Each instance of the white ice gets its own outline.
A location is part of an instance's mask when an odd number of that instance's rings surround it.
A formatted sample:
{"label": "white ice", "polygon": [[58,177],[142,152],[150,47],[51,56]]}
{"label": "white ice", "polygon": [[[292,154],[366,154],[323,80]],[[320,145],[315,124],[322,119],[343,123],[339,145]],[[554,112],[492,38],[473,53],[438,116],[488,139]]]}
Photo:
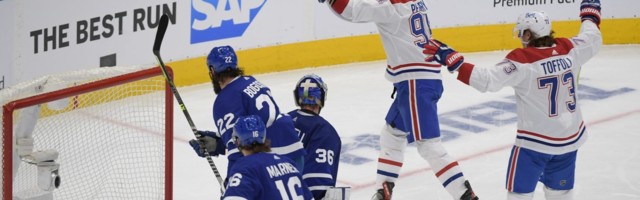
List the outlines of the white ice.
{"label": "white ice", "polygon": [[[599,89],[601,99],[579,99],[589,134],[588,142],[578,151],[575,190],[575,199],[640,199],[640,107],[640,78],[640,45],[615,45],[604,47],[581,71],[579,84]],[[341,136],[343,144],[358,144],[354,137],[368,134],[377,135],[384,123],[384,117],[391,102],[392,85],[384,77],[385,60],[372,62],[358,63],[257,75],[257,79],[269,86],[282,112],[287,112],[295,108],[292,93],[295,82],[303,75],[313,73],[320,75],[329,86],[328,99],[321,114],[334,125]],[[487,130],[476,133],[442,125],[442,130],[453,130],[460,135],[456,138],[444,142],[445,147],[453,157],[458,159],[466,178],[470,180],[477,195],[484,200],[506,199],[505,180],[508,157],[515,138],[516,123],[484,124],[472,119],[458,119]],[[174,199],[219,199],[219,186],[206,160],[197,156],[186,142],[194,137],[180,109],[176,106],[175,110],[174,190]],[[452,199],[436,178],[428,163],[419,156],[414,147],[407,147],[404,166],[394,192],[394,199]],[[444,93],[438,105],[440,114],[447,113],[492,101],[513,102],[508,97],[513,95],[513,90],[508,88],[495,93],[480,93],[456,80],[454,75],[443,70]],[[349,154],[373,160],[359,165],[341,162],[338,180],[338,186],[352,186],[351,200],[369,200],[374,191],[377,151],[372,148],[349,149]],[[178,89],[198,129],[214,130],[215,125],[212,119],[212,105],[215,98],[211,84],[207,83]],[[491,67],[506,55],[506,51],[465,54],[466,60],[480,66]],[[214,158],[215,163],[224,175],[226,171],[226,157]],[[540,183],[535,192],[535,199],[545,199]],[[474,112],[491,112],[501,110],[487,107]],[[508,119],[514,117],[512,113],[504,113],[500,118]]]}

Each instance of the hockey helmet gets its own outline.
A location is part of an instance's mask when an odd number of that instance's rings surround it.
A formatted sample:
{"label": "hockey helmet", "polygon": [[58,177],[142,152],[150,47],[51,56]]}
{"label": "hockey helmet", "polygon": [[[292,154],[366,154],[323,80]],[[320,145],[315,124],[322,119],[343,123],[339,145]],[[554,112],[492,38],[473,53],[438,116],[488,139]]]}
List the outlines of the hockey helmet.
{"label": "hockey helmet", "polygon": [[219,73],[224,71],[230,68],[233,69],[237,69],[237,64],[238,60],[236,54],[234,50],[231,46],[220,46],[218,47],[214,47],[211,51],[207,57],[207,65],[211,73],[212,72]]}
{"label": "hockey helmet", "polygon": [[309,74],[304,76],[297,82],[294,90],[293,90],[295,102],[297,106],[306,105],[317,105],[322,108],[325,102],[328,89],[327,85],[324,82],[320,76],[313,74]]}
{"label": "hockey helmet", "polygon": [[518,37],[518,38],[522,39],[525,30],[529,30],[532,34],[533,39],[541,38],[542,37],[551,35],[551,22],[548,16],[545,12],[534,11],[530,11],[522,14],[518,18],[516,24],[513,31],[513,35]]}
{"label": "hockey helmet", "polygon": [[235,141],[235,144],[239,147],[256,144],[264,144],[266,140],[266,128],[264,123],[259,116],[255,115],[249,115],[247,116],[243,116],[238,118],[233,128],[233,137]]}

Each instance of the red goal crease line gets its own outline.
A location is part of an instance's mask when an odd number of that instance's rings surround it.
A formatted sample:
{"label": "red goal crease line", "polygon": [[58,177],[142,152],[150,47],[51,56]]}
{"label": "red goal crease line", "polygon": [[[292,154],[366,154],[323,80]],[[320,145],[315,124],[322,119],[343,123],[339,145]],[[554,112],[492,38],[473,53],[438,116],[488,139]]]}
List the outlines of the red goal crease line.
{"label": "red goal crease line", "polygon": [[[640,114],[640,108],[635,110],[626,112],[603,118],[588,123],[588,126],[593,126],[610,122],[630,116],[636,114]],[[497,152],[511,148],[514,145],[512,144],[498,146],[481,152],[480,152],[459,158],[458,161],[463,161],[475,159]],[[338,183],[349,186],[355,191],[367,188],[375,185],[375,181],[368,182],[359,184],[343,180],[337,180]],[[400,174],[398,179],[410,177],[417,174],[434,170],[430,167],[426,167],[424,168],[412,170],[408,172]]]}

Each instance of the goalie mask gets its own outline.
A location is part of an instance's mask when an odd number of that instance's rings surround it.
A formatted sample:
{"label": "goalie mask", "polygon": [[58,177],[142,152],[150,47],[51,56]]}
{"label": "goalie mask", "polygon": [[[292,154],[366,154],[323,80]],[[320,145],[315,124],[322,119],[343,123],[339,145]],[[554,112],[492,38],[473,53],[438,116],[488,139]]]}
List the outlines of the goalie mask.
{"label": "goalie mask", "polygon": [[235,143],[238,148],[255,144],[264,144],[266,140],[266,128],[264,123],[259,116],[255,115],[251,115],[247,116],[243,116],[238,118],[233,128],[233,138]]}
{"label": "goalie mask", "polygon": [[532,38],[529,39],[536,39],[547,36],[551,35],[551,22],[548,16],[543,12],[534,11],[530,11],[522,14],[518,17],[516,24],[513,31],[513,35],[519,37],[522,43],[526,45],[530,41],[523,41],[523,36],[525,31],[528,30],[532,33]]}
{"label": "goalie mask", "polygon": [[297,106],[308,105],[317,105],[321,108],[323,107],[326,99],[327,90],[328,90],[327,86],[322,79],[322,78],[314,74],[310,74],[304,76],[298,81],[294,90],[293,91],[294,95],[294,99]]}

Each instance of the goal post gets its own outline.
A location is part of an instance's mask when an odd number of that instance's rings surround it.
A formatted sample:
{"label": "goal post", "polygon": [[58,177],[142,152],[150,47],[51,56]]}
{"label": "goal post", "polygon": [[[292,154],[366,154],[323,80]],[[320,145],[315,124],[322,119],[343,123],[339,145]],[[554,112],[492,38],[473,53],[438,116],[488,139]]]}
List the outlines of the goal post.
{"label": "goal post", "polygon": [[[173,123],[173,96],[160,67],[114,67],[80,71],[58,75],[52,75],[0,90],[0,102],[2,102],[2,182],[2,199],[30,199],[46,193],[50,199],[172,199]],[[34,153],[27,156],[16,156],[16,130],[25,125],[33,127],[25,129],[33,132],[28,134],[33,139],[33,152],[49,150],[55,153],[54,162],[59,187],[46,189],[42,187],[42,165],[35,165],[38,156]],[[35,123],[21,121],[29,108],[37,110]],[[15,162],[19,162],[17,169],[13,169]]]}

